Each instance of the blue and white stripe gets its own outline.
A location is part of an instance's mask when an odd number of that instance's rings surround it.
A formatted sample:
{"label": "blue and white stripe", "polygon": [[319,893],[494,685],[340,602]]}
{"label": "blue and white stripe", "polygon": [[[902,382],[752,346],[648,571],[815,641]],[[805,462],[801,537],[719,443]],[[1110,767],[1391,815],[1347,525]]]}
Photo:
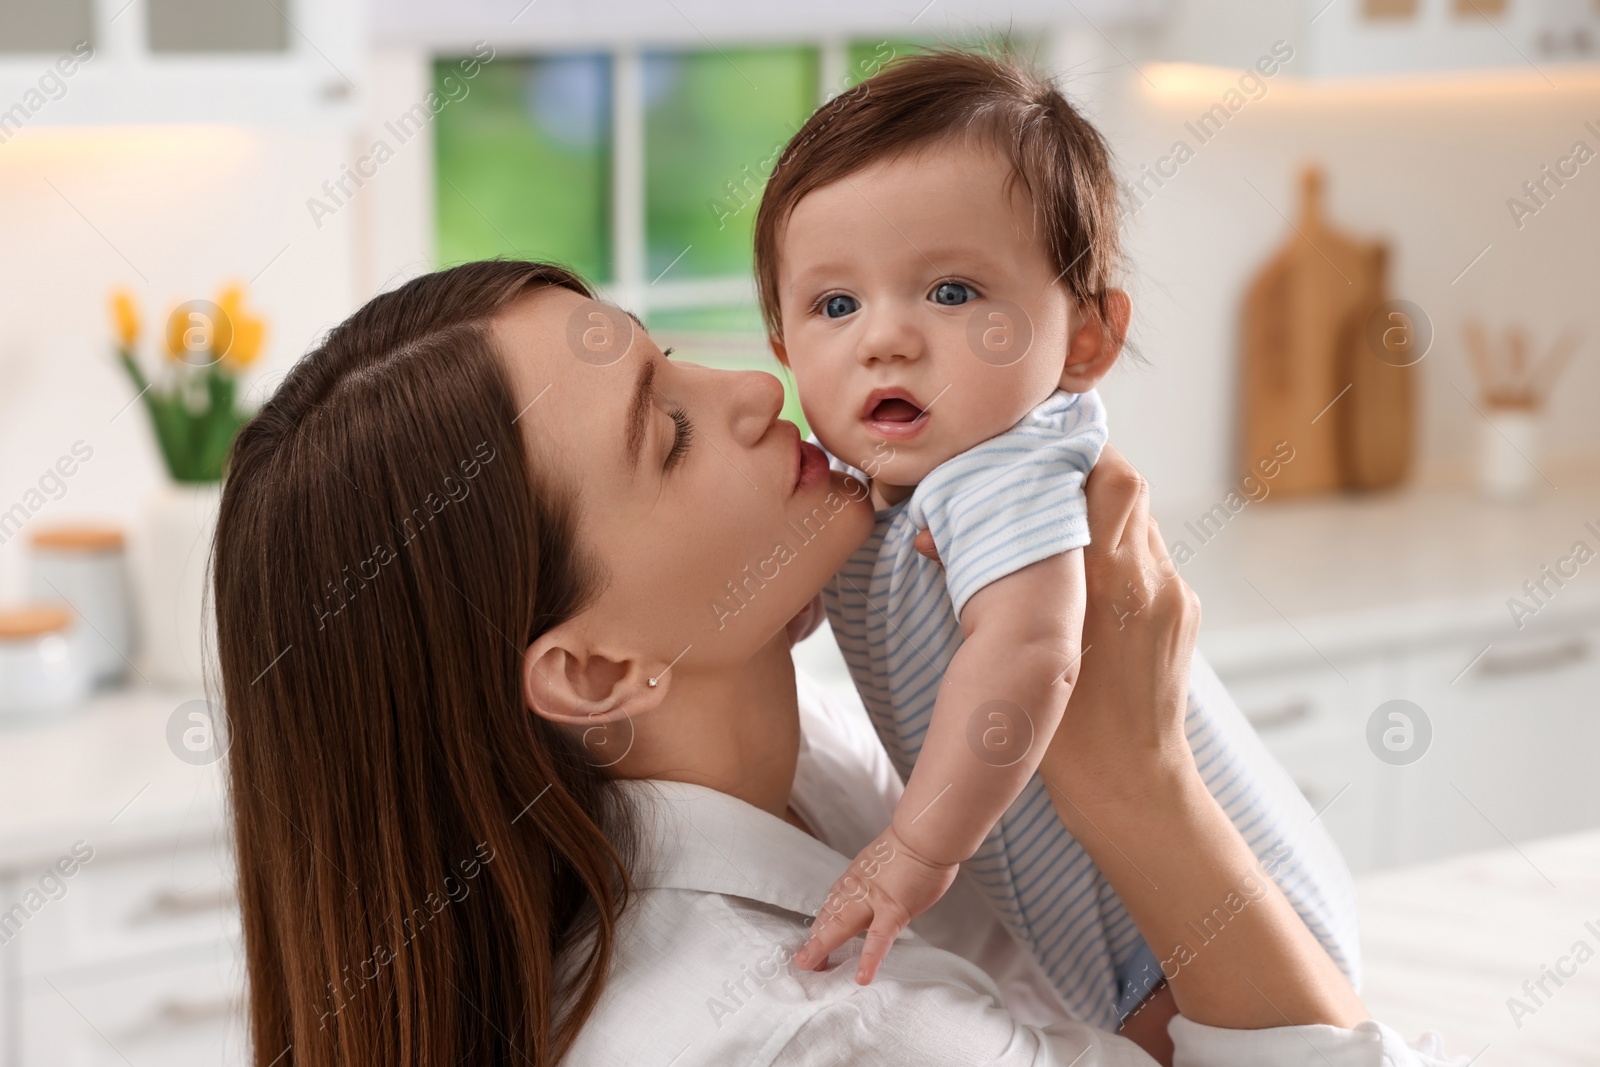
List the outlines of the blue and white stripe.
{"label": "blue and white stripe", "polygon": [[[943,675],[961,642],[959,611],[978,588],[1035,562],[1089,543],[1083,482],[1099,456],[1106,437],[1104,410],[1097,395],[1057,392],[1012,429],[947,461],[928,475],[907,501],[879,513],[874,532],[823,591],[831,627],[875,728],[901,776],[908,779],[926,735]],[[1013,935],[1033,952],[1067,1003],[1081,1018],[1109,1029],[1156,979],[1151,964],[1172,950],[1153,955],[1102,874],[1056,819],[1044,783],[1035,775],[962,870],[980,886]],[[1275,858],[1274,877],[1309,927],[1353,981],[1359,966],[1352,888],[1346,867],[1286,774],[1272,761],[1209,667],[1196,655],[1185,728],[1203,779],[1259,858]],[[917,554],[912,541],[922,527],[931,530],[944,567]]]}

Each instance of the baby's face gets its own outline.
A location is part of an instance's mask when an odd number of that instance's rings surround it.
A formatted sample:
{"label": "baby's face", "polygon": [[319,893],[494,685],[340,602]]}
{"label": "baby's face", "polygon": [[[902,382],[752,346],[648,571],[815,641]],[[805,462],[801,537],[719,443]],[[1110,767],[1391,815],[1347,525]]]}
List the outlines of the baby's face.
{"label": "baby's face", "polygon": [[780,241],[778,284],[784,336],[773,345],[794,373],[805,416],[828,451],[871,476],[881,502],[897,502],[939,464],[1012,426],[1059,385],[1074,307],[1036,229],[1031,198],[1000,150],[962,140],[875,165],[811,192],[796,205]]}

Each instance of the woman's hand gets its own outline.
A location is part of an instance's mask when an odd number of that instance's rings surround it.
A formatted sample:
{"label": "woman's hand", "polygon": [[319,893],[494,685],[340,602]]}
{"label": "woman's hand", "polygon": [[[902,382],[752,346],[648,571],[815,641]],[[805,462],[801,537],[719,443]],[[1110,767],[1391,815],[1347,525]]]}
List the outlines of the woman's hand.
{"label": "woman's hand", "polygon": [[1047,776],[1074,804],[1088,811],[1142,800],[1153,787],[1195,772],[1184,729],[1191,661],[1200,623],[1200,600],[1178,575],[1150,512],[1148,486],[1136,469],[1114,448],[1107,446],[1085,485],[1091,542],[1083,551],[1087,594],[1078,680],[1065,715],[1045,756],[1053,771]]}

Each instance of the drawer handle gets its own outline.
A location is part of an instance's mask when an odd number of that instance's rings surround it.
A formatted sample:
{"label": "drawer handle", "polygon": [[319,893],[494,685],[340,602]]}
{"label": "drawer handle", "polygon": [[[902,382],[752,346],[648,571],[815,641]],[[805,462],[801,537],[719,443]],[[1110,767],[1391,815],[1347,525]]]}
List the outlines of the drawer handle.
{"label": "drawer handle", "polygon": [[188,1000],[173,996],[162,1001],[140,1022],[123,1031],[122,1036],[128,1040],[141,1040],[184,1029],[237,1018],[241,1007],[238,997],[229,996],[205,1000]]}
{"label": "drawer handle", "polygon": [[1279,729],[1309,717],[1313,710],[1313,703],[1307,699],[1301,699],[1269,710],[1246,712],[1246,719],[1259,731]]}
{"label": "drawer handle", "polygon": [[173,998],[164,1001],[154,1013],[153,1021],[163,1025],[178,1027],[199,1025],[213,1020],[231,1017],[236,1014],[240,1006],[237,998],[227,997],[200,1001]]}
{"label": "drawer handle", "polygon": [[209,893],[202,892],[182,893],[172,890],[166,890],[154,896],[146,907],[134,917],[134,921],[140,923],[182,918],[204,913],[228,909],[234,905],[235,897],[231,888],[223,887]]}
{"label": "drawer handle", "polygon": [[1561,643],[1538,648],[1503,652],[1497,655],[1486,654],[1476,668],[1480,676],[1501,677],[1549,671],[1585,661],[1590,658],[1590,645],[1582,638],[1574,638]]}

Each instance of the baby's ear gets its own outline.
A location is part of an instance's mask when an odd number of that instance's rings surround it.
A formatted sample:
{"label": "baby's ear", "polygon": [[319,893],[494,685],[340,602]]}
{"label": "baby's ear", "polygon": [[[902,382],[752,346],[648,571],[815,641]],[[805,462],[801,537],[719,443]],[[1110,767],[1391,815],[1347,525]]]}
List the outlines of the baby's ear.
{"label": "baby's ear", "polygon": [[1075,310],[1072,333],[1059,385],[1065,391],[1079,393],[1086,392],[1095,387],[1111,370],[1122,350],[1131,315],[1131,299],[1125,290],[1116,289],[1106,292],[1104,316]]}
{"label": "baby's ear", "polygon": [[785,346],[782,338],[776,335],[769,335],[768,340],[769,346],[780,364],[786,368],[790,367]]}

